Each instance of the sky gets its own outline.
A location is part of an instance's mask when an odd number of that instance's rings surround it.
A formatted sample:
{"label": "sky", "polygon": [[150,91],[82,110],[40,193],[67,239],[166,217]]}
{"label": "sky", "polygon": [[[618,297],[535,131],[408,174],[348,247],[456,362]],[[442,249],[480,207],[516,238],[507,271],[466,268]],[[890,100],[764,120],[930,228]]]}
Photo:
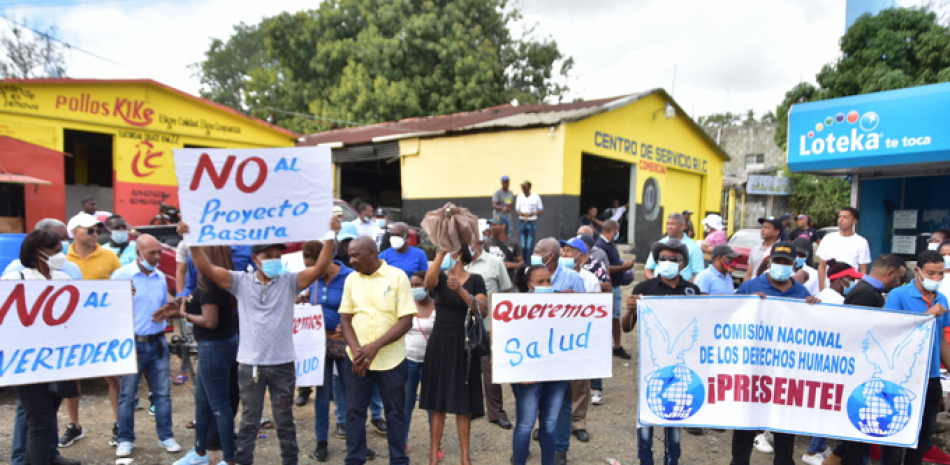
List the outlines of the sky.
{"label": "sky", "polygon": [[[730,111],[734,113],[754,109],[758,115],[775,108],[787,90],[802,81],[814,82],[814,77],[824,64],[836,61],[839,54],[838,41],[845,28],[845,2],[820,0],[678,0],[522,0],[520,6],[524,19],[511,30],[518,37],[524,27],[534,26],[534,36],[556,40],[562,53],[573,57],[576,63],[569,81],[570,98],[592,99],[626,94],[662,87],[692,116]],[[199,2],[137,0],[0,0],[3,15],[43,27],[56,25],[57,37],[71,45],[110,60],[100,59],[74,49],[66,52],[67,76],[75,78],[150,78],[197,95],[201,86],[188,65],[200,62],[212,38],[226,39],[238,22],[258,23],[263,17],[315,7],[317,0],[203,0]],[[9,26],[0,18],[0,31]]]}

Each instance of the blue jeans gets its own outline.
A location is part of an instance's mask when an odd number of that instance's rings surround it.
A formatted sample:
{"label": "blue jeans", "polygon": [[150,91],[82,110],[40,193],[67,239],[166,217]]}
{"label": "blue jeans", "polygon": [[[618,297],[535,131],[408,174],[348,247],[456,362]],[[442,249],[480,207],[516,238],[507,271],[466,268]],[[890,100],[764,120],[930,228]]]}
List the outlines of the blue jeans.
{"label": "blue jeans", "polygon": [[314,403],[315,417],[315,432],[317,441],[327,441],[329,428],[329,413],[330,391],[333,390],[337,413],[337,424],[345,424],[345,417],[341,419],[340,412],[341,408],[345,412],[345,389],[342,385],[342,379],[340,382],[341,386],[339,391],[336,390],[336,380],[333,379],[333,366],[337,365],[337,371],[342,373],[343,367],[343,360],[326,360],[324,367],[324,381],[322,386],[317,387]]}
{"label": "blue jeans", "polygon": [[347,387],[347,433],[346,438],[347,448],[346,465],[363,465],[366,461],[366,411],[374,390],[378,386],[385,410],[385,414],[388,426],[387,435],[391,465],[409,465],[409,460],[405,452],[406,425],[404,416],[405,412],[405,387],[408,375],[408,365],[406,360],[390,370],[382,371],[367,370],[366,375],[361,377],[352,372],[352,362],[347,358],[344,362],[343,374]]}
{"label": "blue jeans", "polygon": [[236,359],[239,337],[235,335],[223,341],[198,341],[198,364],[195,388],[195,449],[199,452],[207,452],[209,430],[211,425],[216,423],[222,449],[224,461],[234,461],[235,446],[234,437],[234,413],[231,408],[230,387],[231,368]]}
{"label": "blue jeans", "polygon": [[[681,454],[680,442],[681,428],[677,427],[664,427],[665,439],[665,446],[664,465],[676,465]],[[653,427],[645,426],[638,429],[638,440],[637,442],[639,463],[645,465],[654,465],[652,449],[653,441]]]}
{"label": "blue jeans", "polygon": [[618,286],[613,288],[612,287],[613,305],[613,319],[619,319],[623,316],[621,314],[622,312],[623,298],[622,289]]}
{"label": "blue jeans", "polygon": [[[17,401],[18,405],[15,414],[15,422],[12,442],[11,459],[11,465],[25,465],[26,455],[27,438],[29,429],[27,423],[26,414],[18,399]],[[50,454],[51,458],[61,455],[58,450],[58,428],[54,422],[53,434],[51,435]]]}
{"label": "blue jeans", "polygon": [[826,438],[822,437],[812,437],[808,450],[808,452],[814,454],[818,454],[822,453],[826,448]]}
{"label": "blue jeans", "polygon": [[541,465],[553,465],[556,447],[555,440],[555,429],[562,403],[565,398],[565,394],[570,392],[568,381],[552,381],[529,384],[515,383],[511,385],[516,401],[516,423],[513,433],[513,459],[515,465],[524,465],[528,457],[532,432],[536,418],[539,424],[539,437],[542,456]]}
{"label": "blue jeans", "polygon": [[[405,413],[406,431],[406,442],[408,445],[408,438],[412,415],[417,399],[417,392],[421,379],[424,363],[417,363],[407,359],[408,363],[408,373],[406,387]],[[432,410],[428,410],[429,421],[431,426]]]}
{"label": "blue jeans", "polygon": [[511,222],[508,217],[506,213],[497,213],[500,217],[502,222],[505,226],[505,234],[508,235],[510,234],[511,224]]}
{"label": "blue jeans", "polygon": [[591,389],[594,390],[603,392],[603,383],[602,379],[592,379],[591,382]]}
{"label": "blue jeans", "polygon": [[530,264],[530,258],[534,250],[537,225],[537,221],[526,221],[522,220],[519,224],[520,243],[525,262]]}
{"label": "blue jeans", "polygon": [[152,391],[153,400],[156,410],[154,419],[159,440],[163,441],[173,437],[172,428],[169,371],[169,354],[167,344],[162,334],[160,340],[153,342],[136,342],[136,349],[138,357],[137,373],[121,377],[118,412],[119,442],[134,442],[134,410],[135,398],[142,372],[146,371]]}
{"label": "blue jeans", "polygon": [[569,381],[568,388],[564,394],[564,400],[562,401],[556,424],[556,451],[567,453],[570,447],[571,434],[572,430],[572,405],[573,401]]}
{"label": "blue jeans", "polygon": [[[346,401],[345,378],[338,367],[339,376],[334,376],[333,381],[334,411],[338,424],[346,424]],[[370,401],[369,408],[372,420],[383,418],[383,406],[378,387],[375,387]]]}

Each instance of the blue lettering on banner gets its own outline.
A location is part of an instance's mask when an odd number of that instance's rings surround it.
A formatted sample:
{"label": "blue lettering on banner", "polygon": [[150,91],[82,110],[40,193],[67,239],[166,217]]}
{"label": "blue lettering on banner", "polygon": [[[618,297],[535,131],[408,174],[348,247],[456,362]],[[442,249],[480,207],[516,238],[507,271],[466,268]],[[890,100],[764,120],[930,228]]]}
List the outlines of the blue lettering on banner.
{"label": "blue lettering on banner", "polygon": [[[592,323],[588,322],[586,329],[582,332],[577,334],[570,334],[555,336],[553,328],[549,329],[547,345],[549,355],[554,355],[555,353],[570,352],[576,349],[589,349],[590,335]],[[539,341],[531,342],[526,348],[523,355],[519,350],[522,344],[518,338],[511,338],[506,343],[505,348],[505,352],[518,358],[510,357],[509,362],[512,367],[518,366],[524,361],[525,355],[529,358],[535,359],[544,356],[538,351]]]}
{"label": "blue lettering on banner", "polygon": [[[252,223],[250,227],[233,229],[220,227],[217,223],[222,220],[226,223],[238,223],[242,225],[246,225],[253,220],[263,221],[269,218],[285,218],[289,209],[291,215],[297,217],[306,214],[309,210],[309,202],[303,201],[293,206],[288,199],[278,206],[268,207],[260,207],[252,209],[221,211],[222,202],[218,199],[211,199],[206,203],[201,216],[198,243],[204,243],[216,240],[233,241],[243,241],[248,239],[261,242],[289,237],[286,227],[282,226],[264,225],[257,226]],[[295,167],[293,161],[288,169]]]}
{"label": "blue lettering on banner", "polygon": [[[318,357],[312,357],[311,359],[302,361],[296,361],[296,375],[298,378],[304,375],[309,373],[316,372],[320,367],[320,361]],[[326,380],[323,382],[326,383]]]}
{"label": "blue lettering on banner", "polygon": [[275,168],[274,172],[285,171],[300,171],[300,168],[296,166],[297,159],[294,157],[291,162],[290,166],[288,166],[286,158],[281,158],[277,164]]}
{"label": "blue lettering on banner", "polygon": [[707,161],[665,148],[659,147],[649,144],[621,137],[602,132],[596,131],[594,135],[594,146],[603,148],[634,156],[638,155],[638,144],[639,146],[639,156],[644,159],[651,160],[655,160],[670,166],[706,173],[707,169]]}
{"label": "blue lettering on banner", "polygon": [[0,378],[4,377],[10,369],[15,366],[11,374],[19,374],[41,370],[59,370],[75,366],[79,367],[103,363],[116,362],[127,359],[133,352],[134,343],[130,337],[124,340],[116,339],[108,341],[102,341],[97,344],[89,343],[82,343],[69,346],[16,349],[11,353],[0,350]]}
{"label": "blue lettering on banner", "polygon": [[101,297],[101,299],[98,298],[97,292],[92,291],[86,301],[83,305],[84,308],[89,307],[98,308],[102,308],[110,306],[111,304],[107,302],[108,292],[104,292]]}

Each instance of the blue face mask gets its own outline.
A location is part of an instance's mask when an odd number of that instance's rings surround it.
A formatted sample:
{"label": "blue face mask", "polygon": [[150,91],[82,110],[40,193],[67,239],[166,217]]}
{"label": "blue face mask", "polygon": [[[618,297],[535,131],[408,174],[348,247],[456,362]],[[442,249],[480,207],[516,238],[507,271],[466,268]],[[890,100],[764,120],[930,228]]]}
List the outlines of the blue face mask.
{"label": "blue face mask", "polygon": [[806,258],[802,257],[797,257],[796,260],[795,264],[795,268],[801,268],[804,266],[806,262]]}
{"label": "blue face mask", "polygon": [[446,271],[450,270],[450,269],[454,268],[457,261],[447,254],[444,258],[440,266],[441,270]]}
{"label": "blue face mask", "polygon": [[385,228],[387,224],[387,220],[384,218],[378,218],[380,219],[376,219],[377,226],[380,228]]}
{"label": "blue face mask", "polygon": [[266,260],[262,260],[261,265],[261,270],[267,277],[272,279],[279,275],[283,272],[283,264],[281,259],[270,259]]}
{"label": "blue face mask", "polygon": [[853,280],[849,285],[844,288],[844,295],[846,295],[850,293],[850,292],[855,286],[857,282],[857,280]]}
{"label": "blue face mask", "polygon": [[530,258],[530,263],[532,266],[539,265],[546,265],[545,261],[544,260],[545,257],[551,253],[549,251],[549,254],[541,255],[532,255]]}
{"label": "blue face mask", "polygon": [[154,271],[155,267],[147,262],[146,260],[140,257],[139,258],[139,262],[142,268],[149,272]]}
{"label": "blue face mask", "polygon": [[945,269],[950,269],[950,256],[943,256],[944,263],[945,265]]}
{"label": "blue face mask", "polygon": [[553,286],[534,286],[534,293],[552,293],[555,291],[554,290]]}
{"label": "blue face mask", "polygon": [[62,242],[64,253],[67,253],[70,245],[71,243],[71,241],[62,241]]}
{"label": "blue face mask", "polygon": [[113,241],[117,244],[126,244],[129,240],[129,235],[128,231],[122,230],[116,230],[111,233],[111,237]]}
{"label": "blue face mask", "polygon": [[559,267],[572,270],[575,268],[576,264],[575,258],[571,257],[560,257],[558,263],[559,263]]}
{"label": "blue face mask", "polygon": [[658,274],[664,278],[669,279],[673,279],[678,275],[680,271],[678,262],[663,261],[658,263],[656,269]]}
{"label": "blue face mask", "polygon": [[420,301],[425,299],[427,295],[426,291],[424,287],[421,287],[417,288],[412,288],[411,290],[413,297],[415,301]]}
{"label": "blue face mask", "polygon": [[780,282],[784,282],[788,280],[793,273],[793,267],[790,265],[785,265],[772,263],[770,267],[769,275],[776,281]]}

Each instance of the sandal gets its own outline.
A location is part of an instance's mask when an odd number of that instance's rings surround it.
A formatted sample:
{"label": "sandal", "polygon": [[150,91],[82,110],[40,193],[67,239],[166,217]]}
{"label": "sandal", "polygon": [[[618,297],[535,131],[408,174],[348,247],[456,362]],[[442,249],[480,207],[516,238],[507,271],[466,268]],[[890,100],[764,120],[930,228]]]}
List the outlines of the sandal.
{"label": "sandal", "polygon": [[274,428],[274,423],[269,419],[265,417],[262,417],[260,423],[260,427],[263,429],[270,429]]}
{"label": "sandal", "polygon": [[188,429],[195,429],[195,424],[194,420],[190,420],[185,423],[185,427]]}
{"label": "sandal", "polygon": [[173,384],[180,385],[181,385],[185,383],[187,379],[186,375],[182,373],[179,373],[173,380]]}

